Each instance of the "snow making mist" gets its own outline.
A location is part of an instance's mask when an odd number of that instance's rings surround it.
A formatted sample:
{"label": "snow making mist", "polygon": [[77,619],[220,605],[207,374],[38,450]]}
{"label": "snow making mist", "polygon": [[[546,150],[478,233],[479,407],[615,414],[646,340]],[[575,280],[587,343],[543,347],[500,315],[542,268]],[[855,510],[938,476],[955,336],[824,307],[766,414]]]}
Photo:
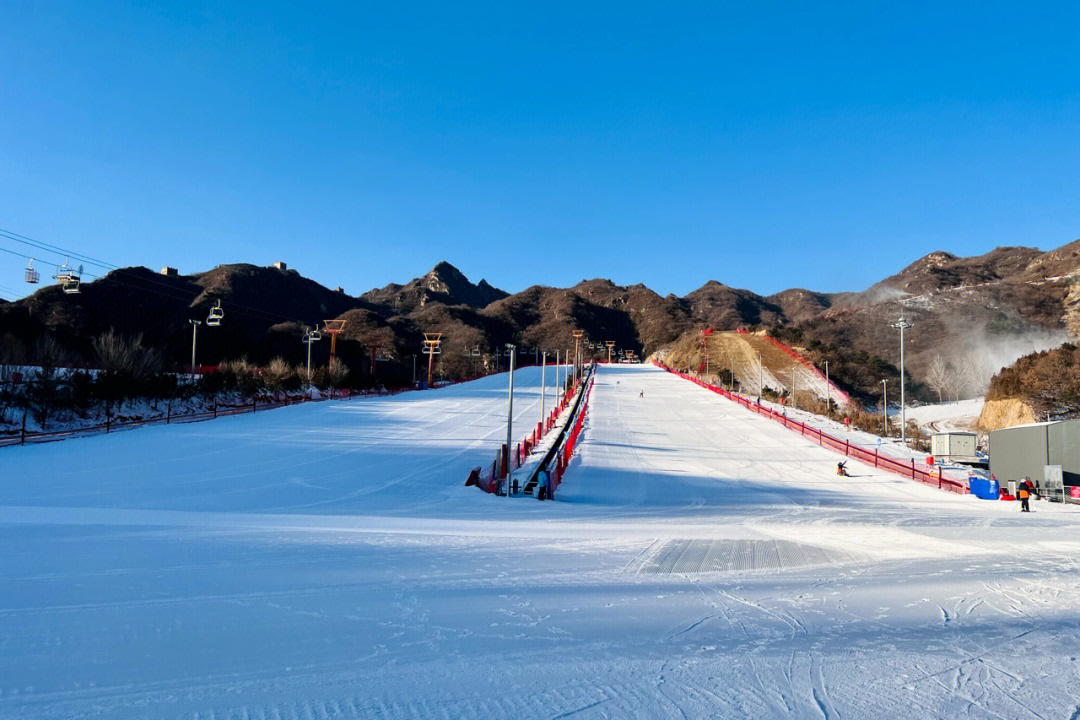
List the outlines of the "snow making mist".
{"label": "snow making mist", "polygon": [[969,335],[962,340],[959,360],[970,365],[972,373],[970,391],[981,393],[985,391],[991,378],[1004,367],[1011,365],[1019,358],[1029,354],[1058,347],[1069,339],[1064,330],[1034,330],[1021,334],[998,335],[982,332]]}

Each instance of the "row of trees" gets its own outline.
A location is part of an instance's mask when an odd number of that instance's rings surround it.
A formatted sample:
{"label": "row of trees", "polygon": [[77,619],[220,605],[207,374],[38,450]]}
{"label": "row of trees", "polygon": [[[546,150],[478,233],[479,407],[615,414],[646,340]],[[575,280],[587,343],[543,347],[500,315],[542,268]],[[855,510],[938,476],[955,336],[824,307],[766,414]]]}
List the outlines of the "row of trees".
{"label": "row of trees", "polygon": [[[275,397],[300,390],[309,383],[306,370],[277,357],[264,366],[255,365],[243,359],[223,363],[217,371],[198,378],[166,371],[162,358],[155,349],[144,347],[141,335],[126,338],[110,330],[91,341],[96,368],[92,370],[66,368],[67,357],[60,345],[47,336],[34,347],[38,365],[30,368],[17,365],[7,351],[0,349],[0,420],[19,423],[25,410],[42,430],[60,414],[75,420],[99,416],[116,417],[120,408],[127,407],[129,413],[138,414],[132,403],[148,405],[142,410],[154,412],[162,402],[187,401],[196,406],[237,398]],[[343,388],[349,379],[349,369],[335,357],[328,365],[313,371],[309,384],[321,389]]]}

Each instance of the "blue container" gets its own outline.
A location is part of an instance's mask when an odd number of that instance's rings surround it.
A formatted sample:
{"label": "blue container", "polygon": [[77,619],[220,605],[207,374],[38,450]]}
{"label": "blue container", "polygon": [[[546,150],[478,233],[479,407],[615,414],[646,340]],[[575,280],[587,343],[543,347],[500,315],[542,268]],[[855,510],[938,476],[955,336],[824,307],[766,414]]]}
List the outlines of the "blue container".
{"label": "blue container", "polygon": [[981,499],[988,500],[998,500],[1000,497],[999,485],[997,480],[974,477],[969,477],[969,489],[970,493]]}

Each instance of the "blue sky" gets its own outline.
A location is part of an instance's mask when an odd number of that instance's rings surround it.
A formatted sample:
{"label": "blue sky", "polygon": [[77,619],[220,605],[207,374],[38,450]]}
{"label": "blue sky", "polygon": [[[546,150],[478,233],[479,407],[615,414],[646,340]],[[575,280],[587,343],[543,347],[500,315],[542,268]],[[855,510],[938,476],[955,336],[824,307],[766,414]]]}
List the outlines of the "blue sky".
{"label": "blue sky", "polygon": [[[245,3],[63,3],[11,0],[0,5],[0,227],[116,264],[173,265],[192,273],[225,262],[287,262],[304,274],[352,293],[417,276],[445,258],[469,275],[515,292],[533,284],[565,286],[593,276],[684,295],[710,279],[767,293],[795,286],[829,291],[862,289],[933,249],[974,255],[1004,244],[1052,248],[1080,237],[1080,11],[1076,3],[822,3],[712,3],[674,8],[662,3],[565,4]],[[0,296],[23,294],[22,259],[0,252]],[[0,238],[0,248],[23,249]]]}

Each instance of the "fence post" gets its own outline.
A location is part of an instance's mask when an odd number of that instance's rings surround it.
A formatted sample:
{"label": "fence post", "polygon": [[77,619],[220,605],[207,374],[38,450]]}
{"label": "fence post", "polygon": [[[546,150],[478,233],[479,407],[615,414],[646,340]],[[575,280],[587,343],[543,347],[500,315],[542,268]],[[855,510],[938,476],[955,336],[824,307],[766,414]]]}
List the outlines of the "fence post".
{"label": "fence post", "polygon": [[912,480],[916,479],[915,459],[911,459],[911,464]]}
{"label": "fence post", "polygon": [[878,452],[877,448],[875,448],[874,453],[874,467],[877,468],[879,459]]}
{"label": "fence post", "polygon": [[942,485],[942,469],[940,465],[938,467],[938,488],[940,489]]}
{"label": "fence post", "polygon": [[253,409],[253,413],[257,412],[256,411],[257,401],[257,397],[253,397],[252,405]]}
{"label": "fence post", "polygon": [[850,453],[850,441],[846,439],[845,440],[845,448],[844,453],[847,457]]}
{"label": "fence post", "polygon": [[171,424],[171,399],[167,404],[167,424]]}
{"label": "fence post", "polygon": [[216,418],[217,416],[217,408],[216,397],[215,397],[212,402],[213,410],[213,417]]}
{"label": "fence post", "polygon": [[25,444],[26,431],[27,409],[24,408],[24,413],[23,413],[21,429],[20,444]]}

